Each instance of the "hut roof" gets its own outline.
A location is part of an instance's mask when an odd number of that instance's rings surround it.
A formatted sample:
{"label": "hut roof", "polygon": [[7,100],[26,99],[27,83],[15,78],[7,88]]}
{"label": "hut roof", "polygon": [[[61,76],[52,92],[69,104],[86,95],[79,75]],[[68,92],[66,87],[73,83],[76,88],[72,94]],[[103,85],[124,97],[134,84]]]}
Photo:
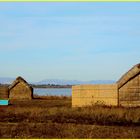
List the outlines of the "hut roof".
{"label": "hut roof", "polygon": [[25,81],[22,77],[18,76],[20,77],[17,77],[15,81],[9,86],[9,90],[10,90],[14,87],[19,83],[22,82],[26,84],[31,90],[33,88],[26,82],[28,81]]}
{"label": "hut roof", "polygon": [[118,88],[120,88],[124,85],[129,81],[135,77],[139,74],[140,74],[140,63],[134,66],[127,72],[117,81],[118,85]]}

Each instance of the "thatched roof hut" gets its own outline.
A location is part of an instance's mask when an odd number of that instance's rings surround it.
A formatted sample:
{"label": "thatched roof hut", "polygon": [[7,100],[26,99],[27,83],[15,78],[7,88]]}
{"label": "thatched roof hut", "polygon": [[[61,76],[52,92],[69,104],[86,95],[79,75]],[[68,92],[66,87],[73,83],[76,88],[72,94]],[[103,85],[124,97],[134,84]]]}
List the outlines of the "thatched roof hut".
{"label": "thatched roof hut", "polygon": [[32,99],[33,95],[33,88],[21,77],[17,77],[15,81],[9,86],[9,98],[12,99]]}
{"label": "thatched roof hut", "polygon": [[138,64],[133,67],[126,73],[117,81],[118,86],[119,98],[119,104],[125,106],[140,106],[140,64]]}

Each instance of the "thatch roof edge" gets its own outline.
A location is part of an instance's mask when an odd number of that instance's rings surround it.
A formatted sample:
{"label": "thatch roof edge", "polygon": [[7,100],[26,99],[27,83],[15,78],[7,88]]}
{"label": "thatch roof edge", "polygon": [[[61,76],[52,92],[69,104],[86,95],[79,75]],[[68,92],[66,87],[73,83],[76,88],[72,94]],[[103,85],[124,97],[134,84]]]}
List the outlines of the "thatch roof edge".
{"label": "thatch roof edge", "polygon": [[8,87],[10,91],[13,87],[14,87],[20,82],[22,81],[23,82],[32,90],[32,88],[28,83],[28,82],[23,79],[23,78],[19,76],[19,78],[18,76],[14,82],[13,80],[13,83]]}
{"label": "thatch roof edge", "polygon": [[140,73],[140,63],[134,66],[127,72],[117,81],[118,87],[119,88],[120,88],[124,85],[129,81]]}

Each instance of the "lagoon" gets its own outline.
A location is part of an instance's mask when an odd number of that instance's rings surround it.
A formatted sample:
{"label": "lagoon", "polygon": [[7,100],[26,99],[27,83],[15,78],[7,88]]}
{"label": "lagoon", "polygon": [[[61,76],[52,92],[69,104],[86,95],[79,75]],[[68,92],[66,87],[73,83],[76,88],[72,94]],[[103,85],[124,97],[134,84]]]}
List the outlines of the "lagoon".
{"label": "lagoon", "polygon": [[72,89],[70,88],[34,88],[34,94],[42,96],[48,95],[55,96],[55,95],[58,96],[71,96],[72,92]]}

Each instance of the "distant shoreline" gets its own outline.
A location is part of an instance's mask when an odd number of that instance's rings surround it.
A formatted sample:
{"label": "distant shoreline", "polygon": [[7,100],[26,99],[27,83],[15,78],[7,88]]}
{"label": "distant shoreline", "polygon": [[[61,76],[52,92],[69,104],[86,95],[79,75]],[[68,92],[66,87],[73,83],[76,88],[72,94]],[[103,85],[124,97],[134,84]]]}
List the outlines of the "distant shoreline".
{"label": "distant shoreline", "polygon": [[[34,88],[72,88],[72,85],[56,85],[52,84],[44,85],[38,85],[30,84],[30,86],[32,86]],[[7,87],[11,85],[9,84],[0,84],[2,86],[7,86]]]}
{"label": "distant shoreline", "polygon": [[72,85],[30,85],[34,88],[72,88]]}

